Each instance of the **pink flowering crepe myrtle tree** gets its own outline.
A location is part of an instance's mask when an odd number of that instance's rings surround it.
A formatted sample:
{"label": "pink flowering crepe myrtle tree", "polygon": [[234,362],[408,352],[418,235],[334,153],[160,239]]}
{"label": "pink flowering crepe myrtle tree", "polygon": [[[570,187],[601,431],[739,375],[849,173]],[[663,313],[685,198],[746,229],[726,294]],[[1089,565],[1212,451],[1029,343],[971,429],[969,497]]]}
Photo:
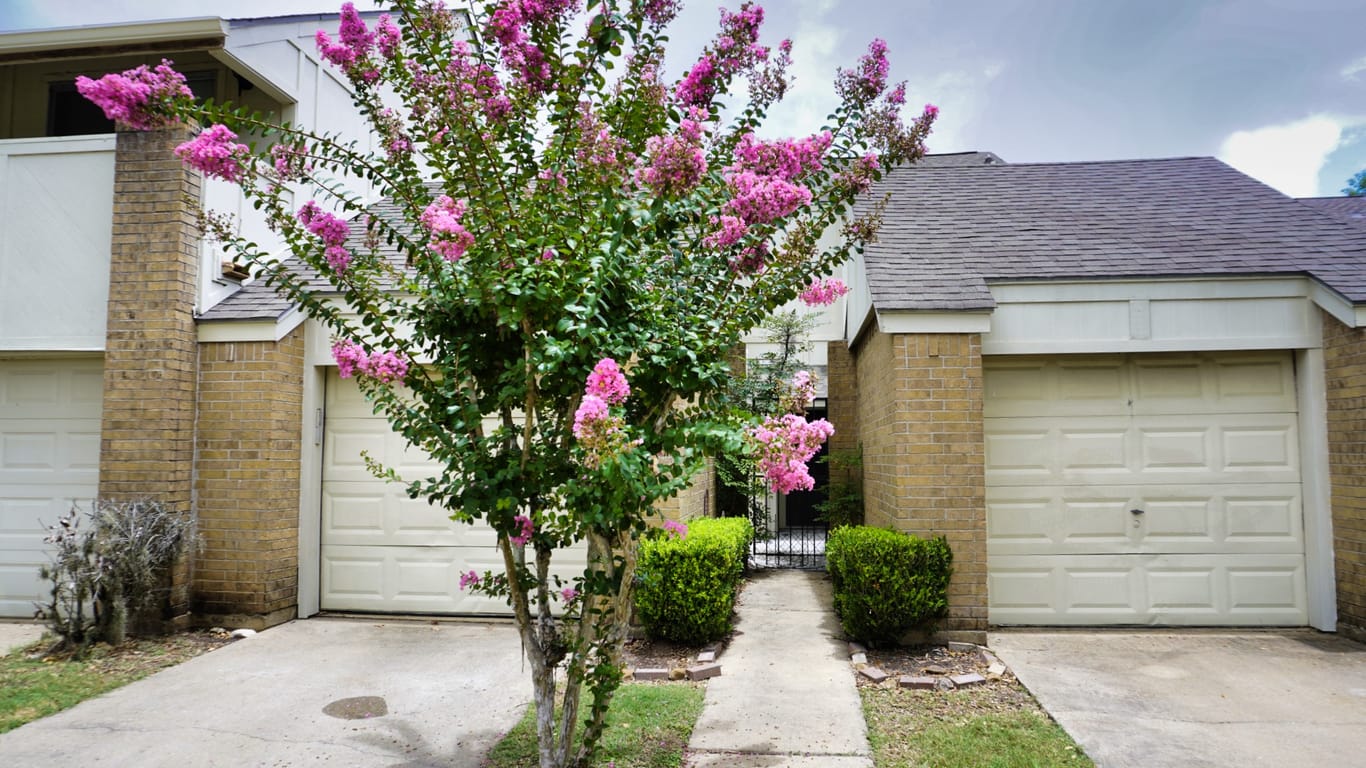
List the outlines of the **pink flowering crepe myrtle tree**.
{"label": "pink flowering crepe myrtle tree", "polygon": [[[338,36],[318,32],[317,49],[350,82],[357,107],[379,138],[377,151],[228,105],[197,105],[169,63],[78,83],[80,89],[126,129],[146,130],[190,120],[205,128],[176,151],[188,166],[240,185],[287,243],[294,258],[278,262],[220,224],[213,234],[335,334],[335,361],[409,442],[430,454],[443,471],[431,477],[406,479],[408,493],[446,509],[456,521],[483,520],[497,532],[502,573],[465,573],[460,586],[507,598],[517,620],[534,687],[541,766],[589,765],[603,728],[605,711],[621,678],[620,653],[633,590],[637,543],[657,502],[679,493],[711,454],[751,451],[777,490],[804,486],[802,466],[830,430],[798,413],[751,414],[728,396],[728,353],[774,309],[796,298],[825,304],[844,290],[830,272],[876,234],[880,208],[855,217],[852,203],[882,174],[922,156],[934,109],[903,122],[904,85],[889,85],[885,45],[876,40],[859,62],[835,78],[839,104],[822,130],[811,136],[770,141],[755,133],[787,88],[792,45],[759,42],[764,10],[751,2],[721,14],[721,29],[685,73],[664,72],[664,31],[679,10],[677,0],[492,0],[449,10],[438,0],[399,0],[379,19],[343,5]],[[586,540],[589,566],[569,585],[549,574],[557,551]],[[362,179],[392,204],[373,208],[343,180]],[[593,696],[586,727],[575,733],[584,685]],[[556,720],[557,667],[563,666],[563,714]]]}

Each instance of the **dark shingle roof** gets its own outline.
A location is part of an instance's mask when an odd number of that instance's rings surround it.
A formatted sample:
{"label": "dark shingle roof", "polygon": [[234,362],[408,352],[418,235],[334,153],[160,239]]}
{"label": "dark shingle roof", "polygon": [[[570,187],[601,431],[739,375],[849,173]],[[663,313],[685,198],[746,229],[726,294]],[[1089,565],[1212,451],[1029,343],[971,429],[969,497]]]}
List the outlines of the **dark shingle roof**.
{"label": "dark shingle roof", "polygon": [[981,310],[995,307],[987,283],[1007,280],[1293,274],[1310,274],[1354,303],[1366,303],[1366,230],[1316,212],[1212,158],[1043,164],[922,164],[890,174],[880,187],[891,195],[877,242],[866,249],[865,260],[873,303],[880,310]]}
{"label": "dark shingle roof", "polygon": [[1366,196],[1338,197],[1300,198],[1300,202],[1329,215],[1349,223],[1366,226]]}

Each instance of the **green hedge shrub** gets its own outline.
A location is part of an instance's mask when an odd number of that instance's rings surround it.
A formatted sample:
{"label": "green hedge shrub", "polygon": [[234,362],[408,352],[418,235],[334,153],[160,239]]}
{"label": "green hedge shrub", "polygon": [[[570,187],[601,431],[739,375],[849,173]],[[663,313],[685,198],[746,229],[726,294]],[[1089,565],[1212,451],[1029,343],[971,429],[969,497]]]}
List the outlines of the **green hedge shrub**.
{"label": "green hedge shrub", "polygon": [[827,544],[827,567],[833,582],[834,606],[846,634],[857,640],[872,643],[894,643],[906,630],[944,616],[947,611],[947,589],[951,574],[952,554],[944,538],[924,539],[891,530],[862,526],[851,526],[831,530]]}
{"label": "green hedge shrub", "polygon": [[638,617],[649,636],[687,644],[702,644],[719,639],[731,630],[733,605],[754,528],[747,518],[706,518],[689,522],[687,537],[680,538],[658,532],[642,541],[637,571],[638,581],[635,602]]}

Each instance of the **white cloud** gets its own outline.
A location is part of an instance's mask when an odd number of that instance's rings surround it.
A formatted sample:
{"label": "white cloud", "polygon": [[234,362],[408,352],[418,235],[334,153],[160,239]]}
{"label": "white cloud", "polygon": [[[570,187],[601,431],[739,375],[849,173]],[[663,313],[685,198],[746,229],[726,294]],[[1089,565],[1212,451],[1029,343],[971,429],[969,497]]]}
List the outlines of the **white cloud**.
{"label": "white cloud", "polygon": [[1006,70],[1002,62],[988,62],[973,70],[953,70],[937,72],[931,75],[913,75],[909,86],[907,118],[917,115],[922,102],[932,103],[940,108],[940,114],[926,143],[930,152],[937,153],[984,150],[993,151],[999,148],[992,146],[978,146],[973,144],[974,127],[980,128],[988,87]]}
{"label": "white cloud", "polygon": [[1306,197],[1320,195],[1319,176],[1328,158],[1342,143],[1344,130],[1351,122],[1322,113],[1293,122],[1234,132],[1224,140],[1218,153],[1219,159],[1291,197]]}
{"label": "white cloud", "polygon": [[1359,73],[1366,72],[1366,56],[1357,59],[1344,67],[1340,72],[1341,77],[1348,80],[1356,80]]}
{"label": "white cloud", "polygon": [[[780,103],[770,110],[764,132],[785,135],[813,134],[825,122],[825,118],[837,106],[832,85],[836,68],[841,65],[836,53],[843,35],[836,21],[827,18],[835,8],[835,0],[796,0],[791,12],[800,20],[792,35],[793,49],[793,62],[788,74],[795,83]],[[842,63],[851,67],[852,61]]]}

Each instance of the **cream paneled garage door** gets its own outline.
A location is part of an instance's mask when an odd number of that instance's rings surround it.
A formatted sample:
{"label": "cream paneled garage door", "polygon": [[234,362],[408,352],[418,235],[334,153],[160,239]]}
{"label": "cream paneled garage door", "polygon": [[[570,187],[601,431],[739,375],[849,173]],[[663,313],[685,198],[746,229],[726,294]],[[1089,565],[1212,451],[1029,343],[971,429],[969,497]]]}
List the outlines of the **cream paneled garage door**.
{"label": "cream paneled garage door", "polygon": [[986,468],[990,620],[997,624],[1303,625],[1307,622],[1296,397],[1293,363],[1289,352],[1174,356],[1144,355],[1102,357],[988,358],[985,369]]}
{"label": "cream paneled garage door", "polygon": [[38,566],[48,561],[45,526],[69,511],[76,500],[85,508],[97,493],[102,403],[102,362],[96,359],[32,360],[0,360],[0,617],[32,617],[35,603],[47,592],[38,576]]}
{"label": "cream paneled garage door", "polygon": [[[375,416],[353,381],[340,379],[332,369],[327,376],[321,505],[321,606],[322,610],[450,614],[509,614],[507,604],[459,590],[459,574],[470,570],[502,572],[502,562],[493,530],[480,522],[474,525],[452,522],[442,510],[406,496],[403,485],[379,481],[366,468],[362,450],[406,479],[418,479],[436,472],[429,458],[407,446],[382,417]],[[583,568],[582,558],[575,564],[562,557],[554,571],[567,578]]]}

